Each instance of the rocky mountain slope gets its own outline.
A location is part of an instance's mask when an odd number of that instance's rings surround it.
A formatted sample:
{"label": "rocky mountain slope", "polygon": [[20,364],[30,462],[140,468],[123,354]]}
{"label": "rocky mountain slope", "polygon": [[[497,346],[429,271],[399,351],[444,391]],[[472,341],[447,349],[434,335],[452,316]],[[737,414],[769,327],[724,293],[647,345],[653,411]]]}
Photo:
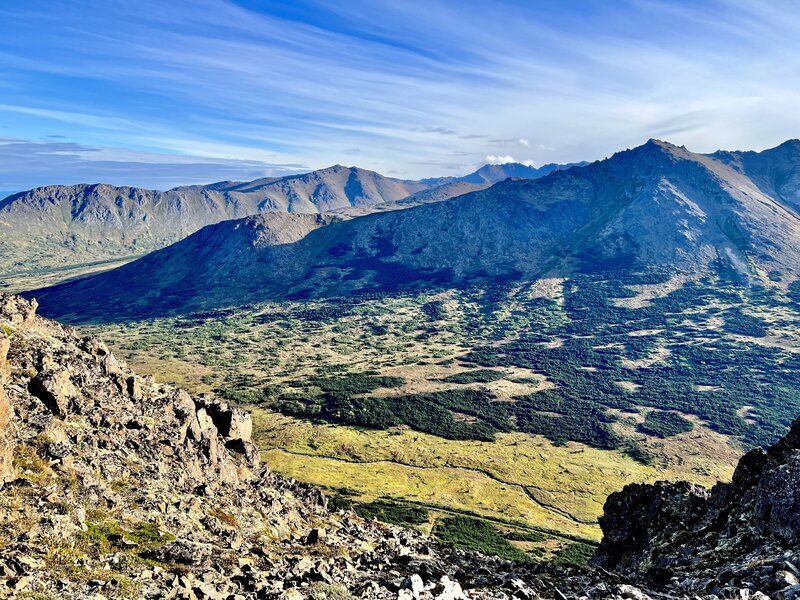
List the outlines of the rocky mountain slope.
{"label": "rocky mountain slope", "polygon": [[408,198],[419,192],[431,190],[431,195],[418,198],[412,202],[439,201],[482,188],[512,175],[519,177],[539,177],[560,166],[550,165],[537,169],[519,165],[488,165],[466,177],[413,181],[390,178],[365,169],[336,165],[330,168],[279,178],[264,178],[248,182],[222,182],[204,186],[179,187],[163,192],[130,187],[117,187],[104,184],[42,187],[10,196],[0,201],[0,285],[26,290],[26,284],[42,274],[54,281],[109,266],[108,261],[138,256],[173,243],[209,224],[266,212],[313,213],[336,211],[346,215],[349,208],[356,215]]}
{"label": "rocky mountain slope", "polygon": [[225,182],[211,185],[182,187],[162,192],[137,188],[102,185],[48,186],[13,195],[0,202],[0,227],[5,232],[0,239],[0,279],[12,279],[16,276],[42,270],[49,271],[110,259],[140,255],[175,242],[209,224],[268,211],[312,213],[353,206],[367,206],[396,201],[428,187],[420,183],[391,179],[370,171],[338,166],[291,177],[261,179],[246,183]]}
{"label": "rocky mountain slope", "polygon": [[771,448],[752,450],[741,459],[730,483],[719,483],[710,490],[684,482],[661,482],[655,485],[630,485],[609,497],[600,522],[604,535],[596,563],[606,568],[627,573],[632,577],[655,586],[670,586],[687,596],[711,593],[725,597],[746,597],[738,591],[743,588],[767,593],[774,598],[800,598],[800,419],[787,435]]}
{"label": "rocky mountain slope", "polygon": [[789,207],[796,213],[800,214],[800,140],[795,139],[787,141],[775,148],[759,152],[718,152],[712,155],[716,159],[724,162],[754,181],[762,191],[773,197],[778,198],[784,205]]}
{"label": "rocky mountain slope", "polygon": [[478,283],[592,271],[657,269],[692,276],[721,273],[747,283],[769,279],[789,282],[800,276],[800,220],[786,200],[796,190],[788,179],[776,197],[765,183],[766,171],[752,166],[748,175],[725,160],[699,154],[655,140],[582,168],[560,170],[538,180],[506,180],[487,189],[446,201],[332,223],[288,244],[264,245],[238,234],[275,226],[267,214],[209,227],[179,243],[116,270],[95,277],[36,292],[46,314],[77,320],[126,318],[283,297],[300,298],[403,290],[423,286],[462,286]]}
{"label": "rocky mountain slope", "polygon": [[0,596],[45,598],[379,598],[455,600],[461,598],[709,598],[796,598],[800,590],[800,510],[800,420],[786,437],[770,449],[752,451],[742,459],[732,481],[707,490],[681,482],[629,486],[609,498],[601,524],[605,535],[593,568],[566,568],[547,564],[513,563],[443,547],[417,532],[363,520],[347,512],[331,513],[321,492],[268,473],[250,439],[252,424],[247,413],[209,397],[195,397],[132,372],[100,341],[35,315],[36,303],[0,293],[0,364],[5,417],[0,423],[0,577]]}

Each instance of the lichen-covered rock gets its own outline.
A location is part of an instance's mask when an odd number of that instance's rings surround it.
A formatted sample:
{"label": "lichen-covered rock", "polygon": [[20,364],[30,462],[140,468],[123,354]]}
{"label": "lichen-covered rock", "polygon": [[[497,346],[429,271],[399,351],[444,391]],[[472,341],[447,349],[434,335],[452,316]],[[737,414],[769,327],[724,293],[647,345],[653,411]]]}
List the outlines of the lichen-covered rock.
{"label": "lichen-covered rock", "polygon": [[78,397],[77,388],[73,385],[69,371],[66,367],[48,369],[39,373],[29,381],[28,387],[31,394],[41,400],[50,410],[55,415],[62,418],[68,415],[70,402]]}
{"label": "lichen-covered rock", "polygon": [[38,307],[36,300],[26,300],[18,296],[12,294],[0,293],[0,321],[5,321],[13,327],[20,326],[32,323],[36,316],[36,311]]}

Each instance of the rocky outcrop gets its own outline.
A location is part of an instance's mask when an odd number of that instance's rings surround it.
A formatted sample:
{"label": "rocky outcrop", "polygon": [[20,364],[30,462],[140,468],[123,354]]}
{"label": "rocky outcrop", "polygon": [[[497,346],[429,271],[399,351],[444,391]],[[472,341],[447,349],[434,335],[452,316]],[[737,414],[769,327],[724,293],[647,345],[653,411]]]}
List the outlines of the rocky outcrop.
{"label": "rocky outcrop", "polygon": [[684,482],[662,482],[652,485],[630,485],[608,497],[600,524],[604,534],[596,561],[604,568],[625,572],[649,584],[677,588],[686,593],[723,595],[743,589],[782,598],[800,597],[800,452],[800,418],[784,438],[767,450],[754,449],[741,459],[730,483],[720,483],[709,491]]}
{"label": "rocky outcrop", "polygon": [[26,300],[18,296],[11,294],[0,294],[0,314],[3,320],[6,324],[7,331],[12,331],[20,326],[31,325],[35,320],[38,304],[36,300]]}

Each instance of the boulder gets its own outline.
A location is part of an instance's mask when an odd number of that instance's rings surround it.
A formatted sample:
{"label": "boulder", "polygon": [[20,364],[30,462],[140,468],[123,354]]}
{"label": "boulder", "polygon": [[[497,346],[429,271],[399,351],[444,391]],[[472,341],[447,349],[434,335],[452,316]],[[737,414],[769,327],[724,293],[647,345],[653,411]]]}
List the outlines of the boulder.
{"label": "boulder", "polygon": [[598,551],[596,562],[604,568],[623,571],[639,571],[652,562],[655,538],[667,530],[687,530],[697,524],[704,515],[708,504],[709,490],[687,482],[668,482],[662,481],[651,485],[643,484],[628,484],[622,491],[611,494],[606,501],[604,513],[598,520],[604,535]]}
{"label": "boulder", "polygon": [[34,396],[40,399],[51,411],[56,416],[63,418],[68,415],[70,401],[78,396],[77,390],[73,384],[68,370],[64,367],[58,367],[53,369],[46,369],[35,376],[29,383],[29,392]]}
{"label": "boulder", "polygon": [[0,319],[8,322],[14,327],[22,326],[31,323],[35,318],[38,305],[37,300],[27,300],[19,296],[5,293],[0,293]]}
{"label": "boulder", "polygon": [[796,451],[785,463],[767,471],[762,477],[756,490],[755,515],[755,525],[762,534],[773,534],[789,545],[797,544],[800,540],[800,452]]}
{"label": "boulder", "polygon": [[198,405],[198,409],[204,409],[212,420],[220,435],[226,438],[242,440],[244,442],[250,442],[252,433],[252,421],[250,415],[246,412],[235,407],[231,407],[225,402],[218,400],[210,400],[206,398],[199,398],[195,401]]}

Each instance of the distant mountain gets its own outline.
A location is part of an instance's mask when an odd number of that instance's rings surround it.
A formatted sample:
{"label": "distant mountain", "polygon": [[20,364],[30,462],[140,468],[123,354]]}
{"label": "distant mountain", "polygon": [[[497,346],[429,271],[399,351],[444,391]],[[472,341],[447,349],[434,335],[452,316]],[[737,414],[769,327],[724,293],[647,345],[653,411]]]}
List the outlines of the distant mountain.
{"label": "distant mountain", "polygon": [[523,179],[537,179],[545,176],[557,170],[586,166],[587,162],[560,164],[552,163],[536,168],[519,163],[493,164],[486,164],[476,171],[465,176],[459,177],[425,179],[421,182],[431,186],[400,201],[404,203],[427,203],[447,200],[468,193],[485,189],[497,183],[510,178]]}
{"label": "distant mountain", "polygon": [[490,187],[492,183],[472,183],[460,181],[452,181],[429,188],[416,193],[398,202],[404,204],[438,202]]}
{"label": "distant mountain", "polygon": [[430,186],[421,182],[389,178],[375,172],[353,167],[336,166],[304,174],[288,176],[278,179],[271,178],[261,179],[246,183],[232,184],[216,189],[232,198],[251,205],[251,214],[267,211],[280,211],[292,213],[315,213],[355,206],[371,205],[397,201]]}
{"label": "distant mountain", "polygon": [[57,281],[114,265],[113,261],[134,258],[176,242],[206,225],[268,211],[315,213],[348,207],[369,207],[398,200],[427,187],[422,183],[388,178],[371,171],[337,165],[327,169],[281,178],[269,178],[248,182],[222,182],[205,186],[185,186],[163,192],[130,187],[117,187],[103,184],[42,187],[9,196],[0,203],[0,288],[21,289],[50,281]]}
{"label": "distant mountain", "polygon": [[[301,221],[302,216],[266,214],[208,227],[172,246],[113,271],[84,280],[34,292],[45,313],[75,320],[129,317],[283,297],[310,297],[404,290],[422,286],[462,286],[478,282],[536,278],[547,273],[564,274],[589,271],[658,269],[694,275],[724,273],[746,282],[770,279],[795,280],[800,273],[800,220],[786,199],[795,198],[798,190],[787,173],[775,180],[772,163],[734,152],[725,156],[696,154],[662,141],[655,140],[579,169],[559,170],[537,180],[511,179],[455,199],[347,220]],[[275,246],[262,232],[289,227],[297,234],[292,240],[281,239]],[[780,188],[779,197],[772,196],[767,181]],[[749,167],[737,167],[735,158]],[[785,154],[797,153],[792,145]]]}
{"label": "distant mountain", "polygon": [[[42,187],[12,195],[0,201],[0,264],[0,284],[23,290],[27,281],[37,282],[41,276],[57,280],[80,274],[91,268],[101,268],[111,261],[132,258],[171,244],[209,224],[265,212],[314,213],[334,211],[362,214],[435,187],[442,187],[418,202],[437,201],[478,189],[502,174],[492,165],[466,177],[481,180],[479,185],[456,185],[448,180],[411,181],[390,178],[364,169],[336,165],[319,171],[278,178],[264,178],[249,182],[221,182],[209,185],[179,187],[163,192],[131,187],[117,187],[103,184]],[[526,171],[524,176],[538,176],[536,170]]]}
{"label": "distant mountain", "polygon": [[511,163],[501,164],[486,164],[474,172],[464,176],[427,179],[421,181],[433,187],[454,183],[462,183],[479,185],[494,184],[509,178],[532,179],[537,179],[558,170],[568,169],[572,167],[582,167],[590,163],[582,162],[560,164],[550,163],[537,168],[520,163]]}

